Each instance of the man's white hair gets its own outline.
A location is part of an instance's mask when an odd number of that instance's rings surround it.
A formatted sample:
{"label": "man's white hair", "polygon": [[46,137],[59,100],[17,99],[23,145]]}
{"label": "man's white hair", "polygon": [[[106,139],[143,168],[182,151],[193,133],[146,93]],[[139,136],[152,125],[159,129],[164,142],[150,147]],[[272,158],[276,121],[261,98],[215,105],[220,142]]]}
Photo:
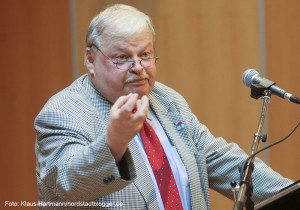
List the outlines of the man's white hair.
{"label": "man's white hair", "polygon": [[111,41],[121,39],[125,39],[133,35],[143,31],[148,28],[151,33],[154,41],[155,37],[155,31],[152,23],[150,17],[145,14],[137,9],[131,6],[120,4],[116,4],[107,8],[94,17],[89,26],[86,37],[86,47],[90,47],[94,44],[101,46],[107,41]]}

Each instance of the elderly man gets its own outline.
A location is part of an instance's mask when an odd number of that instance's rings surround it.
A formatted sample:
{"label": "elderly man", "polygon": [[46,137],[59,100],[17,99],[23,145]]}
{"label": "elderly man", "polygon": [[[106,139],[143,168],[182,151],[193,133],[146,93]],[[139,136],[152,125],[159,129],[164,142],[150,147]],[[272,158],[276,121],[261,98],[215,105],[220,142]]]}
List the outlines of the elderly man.
{"label": "elderly man", "polygon": [[[222,138],[215,138],[204,125],[199,122],[182,96],[167,86],[155,81],[157,57],[154,46],[155,32],[149,17],[131,6],[123,5],[114,5],[101,12],[91,21],[86,38],[85,63],[89,73],[82,76],[67,88],[51,98],[36,118],[35,125],[37,136],[36,146],[37,166],[36,170],[40,201],[65,205],[63,208],[76,208],[113,209],[117,208],[126,209],[210,209],[208,188],[211,187],[229,198],[233,197],[229,183],[233,180],[240,180],[237,165],[246,159],[246,154],[235,144],[229,144]],[[256,158],[253,176],[255,202],[259,202],[275,194],[282,188],[293,182],[284,178],[272,170],[260,160]]]}

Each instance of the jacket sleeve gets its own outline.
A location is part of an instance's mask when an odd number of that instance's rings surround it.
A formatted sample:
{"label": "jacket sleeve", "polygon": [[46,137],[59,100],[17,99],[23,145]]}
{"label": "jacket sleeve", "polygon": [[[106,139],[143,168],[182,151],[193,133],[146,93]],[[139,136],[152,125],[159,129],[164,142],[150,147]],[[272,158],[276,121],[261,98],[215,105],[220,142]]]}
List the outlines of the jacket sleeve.
{"label": "jacket sleeve", "polygon": [[[52,195],[64,200],[71,201],[89,201],[117,191],[125,187],[132,182],[136,175],[135,169],[133,165],[133,161],[129,150],[127,150],[119,165],[117,166],[108,146],[106,142],[105,123],[100,127],[95,127],[96,121],[100,121],[95,117],[87,114],[83,117],[78,116],[74,117],[74,113],[66,113],[61,110],[51,109],[43,109],[34,122],[37,135],[36,147],[37,165],[36,173],[39,181],[43,186],[39,186],[42,199],[46,199],[47,194]],[[99,131],[91,131],[99,129]]]}
{"label": "jacket sleeve", "polygon": [[[206,126],[198,122],[195,116],[193,120],[196,128],[194,138],[197,143],[197,150],[204,152],[206,159],[207,169],[209,181],[209,186],[229,198],[233,200],[233,195],[230,184],[233,180],[239,183],[240,179],[239,166],[247,159],[248,155],[235,143],[229,143],[222,138],[213,136]],[[254,164],[254,171],[252,175],[254,192],[253,197],[255,203],[258,203],[278,193],[283,188],[294,182],[291,180],[283,177],[273,170],[260,159],[256,157]]]}

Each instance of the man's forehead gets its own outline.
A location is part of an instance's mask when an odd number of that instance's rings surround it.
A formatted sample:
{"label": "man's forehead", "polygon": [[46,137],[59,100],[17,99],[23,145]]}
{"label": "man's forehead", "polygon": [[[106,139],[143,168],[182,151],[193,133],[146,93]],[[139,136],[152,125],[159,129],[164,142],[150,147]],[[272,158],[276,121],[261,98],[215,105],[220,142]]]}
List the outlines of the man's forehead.
{"label": "man's forehead", "polygon": [[144,29],[143,31],[135,32],[136,33],[128,32],[128,33],[123,31],[118,33],[118,31],[112,30],[108,30],[102,34],[101,39],[102,37],[103,44],[109,47],[109,48],[126,49],[128,46],[133,45],[145,45],[143,46],[153,45],[153,37],[151,31],[148,29]]}
{"label": "man's forehead", "polygon": [[104,45],[107,50],[114,51],[127,51],[131,49],[145,49],[150,47],[152,48],[153,46],[153,44],[152,40],[144,40],[139,42],[135,42],[135,43],[129,41],[123,40],[114,40],[116,41],[111,41]]}

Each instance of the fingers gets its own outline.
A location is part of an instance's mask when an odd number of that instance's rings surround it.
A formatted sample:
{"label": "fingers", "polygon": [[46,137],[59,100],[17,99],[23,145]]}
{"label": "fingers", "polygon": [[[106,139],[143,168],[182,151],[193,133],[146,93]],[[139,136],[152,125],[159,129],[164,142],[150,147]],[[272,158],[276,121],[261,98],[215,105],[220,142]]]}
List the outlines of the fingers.
{"label": "fingers", "polygon": [[135,94],[129,93],[131,94],[127,94],[129,95],[119,97],[115,103],[112,108],[113,111],[117,113],[117,114],[125,117],[127,114],[129,117],[135,107],[138,96],[139,95]]}
{"label": "fingers", "polygon": [[144,96],[140,99],[138,99],[138,94],[134,93],[127,94],[129,95],[119,97],[115,103],[112,108],[113,110],[119,117],[124,119],[133,118],[133,119],[142,117],[147,116],[149,107],[149,100],[147,96]]}
{"label": "fingers", "polygon": [[[115,106],[119,109],[123,107],[126,103],[128,103],[129,100],[131,100],[131,104],[134,100],[132,99],[136,98],[135,100],[135,102],[138,96],[137,94],[133,94],[131,93],[125,96],[122,96],[118,98],[114,105]],[[128,104],[127,105],[128,107]]]}
{"label": "fingers", "polygon": [[136,104],[137,106],[136,105],[136,110],[137,114],[140,114],[146,116],[148,115],[149,107],[149,100],[147,96],[143,96],[140,100],[138,100]]}

